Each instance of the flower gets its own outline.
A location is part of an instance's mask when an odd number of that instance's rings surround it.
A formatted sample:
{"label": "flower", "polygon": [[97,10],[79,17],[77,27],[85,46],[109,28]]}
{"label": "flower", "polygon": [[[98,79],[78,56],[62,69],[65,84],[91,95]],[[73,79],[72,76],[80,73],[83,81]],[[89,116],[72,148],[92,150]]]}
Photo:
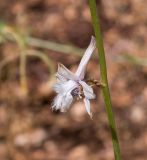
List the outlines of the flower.
{"label": "flower", "polygon": [[67,111],[70,106],[75,98],[79,98],[80,100],[82,97],[85,104],[86,110],[90,116],[91,118],[92,116],[92,114],[90,110],[90,99],[94,99],[95,97],[95,93],[94,95],[92,87],[87,84],[84,80],[85,73],[88,62],[93,52],[96,47],[95,39],[92,35],[91,41],[82,58],[76,72],[74,73],[73,73],[69,70],[62,64],[58,64],[58,69],[56,75],[58,81],[53,87],[53,88],[57,94],[57,95],[54,99],[52,107],[52,109],[59,110],[62,112],[63,112]]}

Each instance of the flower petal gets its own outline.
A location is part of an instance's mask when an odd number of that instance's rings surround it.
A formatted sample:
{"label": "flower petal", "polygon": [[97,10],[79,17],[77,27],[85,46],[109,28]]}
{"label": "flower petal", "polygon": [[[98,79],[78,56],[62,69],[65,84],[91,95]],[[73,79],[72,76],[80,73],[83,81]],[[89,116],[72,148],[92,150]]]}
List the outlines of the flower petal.
{"label": "flower petal", "polygon": [[73,102],[73,98],[71,94],[69,93],[64,96],[63,97],[62,107],[61,107],[60,111],[62,112],[66,112],[69,108],[70,107],[72,102]]}
{"label": "flower petal", "polygon": [[78,85],[75,81],[69,80],[65,82],[60,82],[55,84],[53,88],[58,94],[55,98],[53,102],[52,109],[58,110],[58,109],[62,112],[68,111],[67,110],[70,106],[73,100],[73,96],[71,95],[71,91],[77,87]]}
{"label": "flower petal", "polygon": [[65,94],[70,91],[71,91],[79,85],[74,81],[70,80],[69,80],[65,82],[58,82],[55,84],[54,84],[53,88],[56,92],[57,93]]}
{"label": "flower petal", "polygon": [[53,110],[57,110],[61,108],[63,99],[63,96],[60,94],[59,94],[54,98],[53,102],[52,107]]}
{"label": "flower petal", "polygon": [[64,77],[57,72],[56,75],[57,80],[60,82],[66,82],[67,80],[68,79]]}
{"label": "flower petal", "polygon": [[64,95],[62,94],[58,94],[54,99],[52,107],[52,109],[57,110],[59,109],[61,112],[66,112],[67,110],[70,106],[73,100],[73,96],[72,98],[71,94]]}
{"label": "flower petal", "polygon": [[57,93],[62,93],[63,92],[62,89],[62,84],[63,83],[59,82],[53,85],[53,87],[54,91]]}
{"label": "flower petal", "polygon": [[85,98],[84,99],[85,107],[87,112],[92,119],[92,114],[90,110],[90,103],[89,99]]}
{"label": "flower petal", "polygon": [[62,64],[60,62],[58,65],[58,70],[56,75],[57,77],[60,81],[73,80],[77,79],[75,75]]}
{"label": "flower petal", "polygon": [[86,67],[89,60],[93,52],[96,47],[96,44],[95,39],[92,35],[91,41],[89,45],[82,58],[77,70],[75,74],[80,79],[82,80],[84,78],[85,74]]}
{"label": "flower petal", "polygon": [[91,99],[95,99],[95,93],[94,95],[92,87],[87,84],[85,83],[87,82],[81,81],[78,82],[82,85],[84,94],[86,98]]}

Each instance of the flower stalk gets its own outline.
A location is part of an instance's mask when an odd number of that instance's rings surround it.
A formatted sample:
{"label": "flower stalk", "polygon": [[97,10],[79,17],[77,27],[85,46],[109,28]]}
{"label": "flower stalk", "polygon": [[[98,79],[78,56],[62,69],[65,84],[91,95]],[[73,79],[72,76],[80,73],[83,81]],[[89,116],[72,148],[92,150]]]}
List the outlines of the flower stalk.
{"label": "flower stalk", "polygon": [[107,70],[106,63],[105,54],[101,32],[99,18],[97,14],[96,0],[87,0],[89,1],[89,5],[91,14],[92,20],[93,25],[96,39],[96,45],[98,49],[99,59],[100,68],[101,78],[101,82],[106,85],[103,87],[102,88],[103,95],[105,103],[107,114],[109,122],[109,125],[111,132],[112,139],[114,152],[115,160],[121,160],[121,157],[119,143],[116,130],[116,126],[114,116],[113,114],[111,101],[109,89],[107,75]]}

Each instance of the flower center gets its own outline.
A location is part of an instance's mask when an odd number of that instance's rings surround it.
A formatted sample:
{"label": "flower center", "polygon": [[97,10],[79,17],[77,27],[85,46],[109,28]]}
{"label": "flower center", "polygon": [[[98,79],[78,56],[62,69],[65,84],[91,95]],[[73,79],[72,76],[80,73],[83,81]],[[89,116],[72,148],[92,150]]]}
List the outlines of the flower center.
{"label": "flower center", "polygon": [[83,91],[83,89],[81,85],[79,85],[79,86],[71,91],[71,94],[74,98],[81,99],[85,97]]}

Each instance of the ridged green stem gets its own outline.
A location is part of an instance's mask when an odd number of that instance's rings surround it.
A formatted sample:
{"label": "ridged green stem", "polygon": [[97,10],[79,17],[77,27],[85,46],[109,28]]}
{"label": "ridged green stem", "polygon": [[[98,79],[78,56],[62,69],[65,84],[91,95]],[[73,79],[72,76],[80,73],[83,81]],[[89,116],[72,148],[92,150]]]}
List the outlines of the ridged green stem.
{"label": "ridged green stem", "polygon": [[96,38],[96,44],[98,49],[99,59],[100,68],[101,78],[102,83],[106,85],[103,87],[102,88],[103,95],[105,103],[107,113],[112,137],[113,146],[115,158],[115,160],[121,160],[121,157],[119,144],[116,130],[116,126],[114,116],[113,114],[111,101],[109,89],[107,77],[107,69],[106,65],[105,54],[101,32],[99,18],[97,14],[97,9],[95,0],[89,0],[89,4],[92,20],[93,25]]}

